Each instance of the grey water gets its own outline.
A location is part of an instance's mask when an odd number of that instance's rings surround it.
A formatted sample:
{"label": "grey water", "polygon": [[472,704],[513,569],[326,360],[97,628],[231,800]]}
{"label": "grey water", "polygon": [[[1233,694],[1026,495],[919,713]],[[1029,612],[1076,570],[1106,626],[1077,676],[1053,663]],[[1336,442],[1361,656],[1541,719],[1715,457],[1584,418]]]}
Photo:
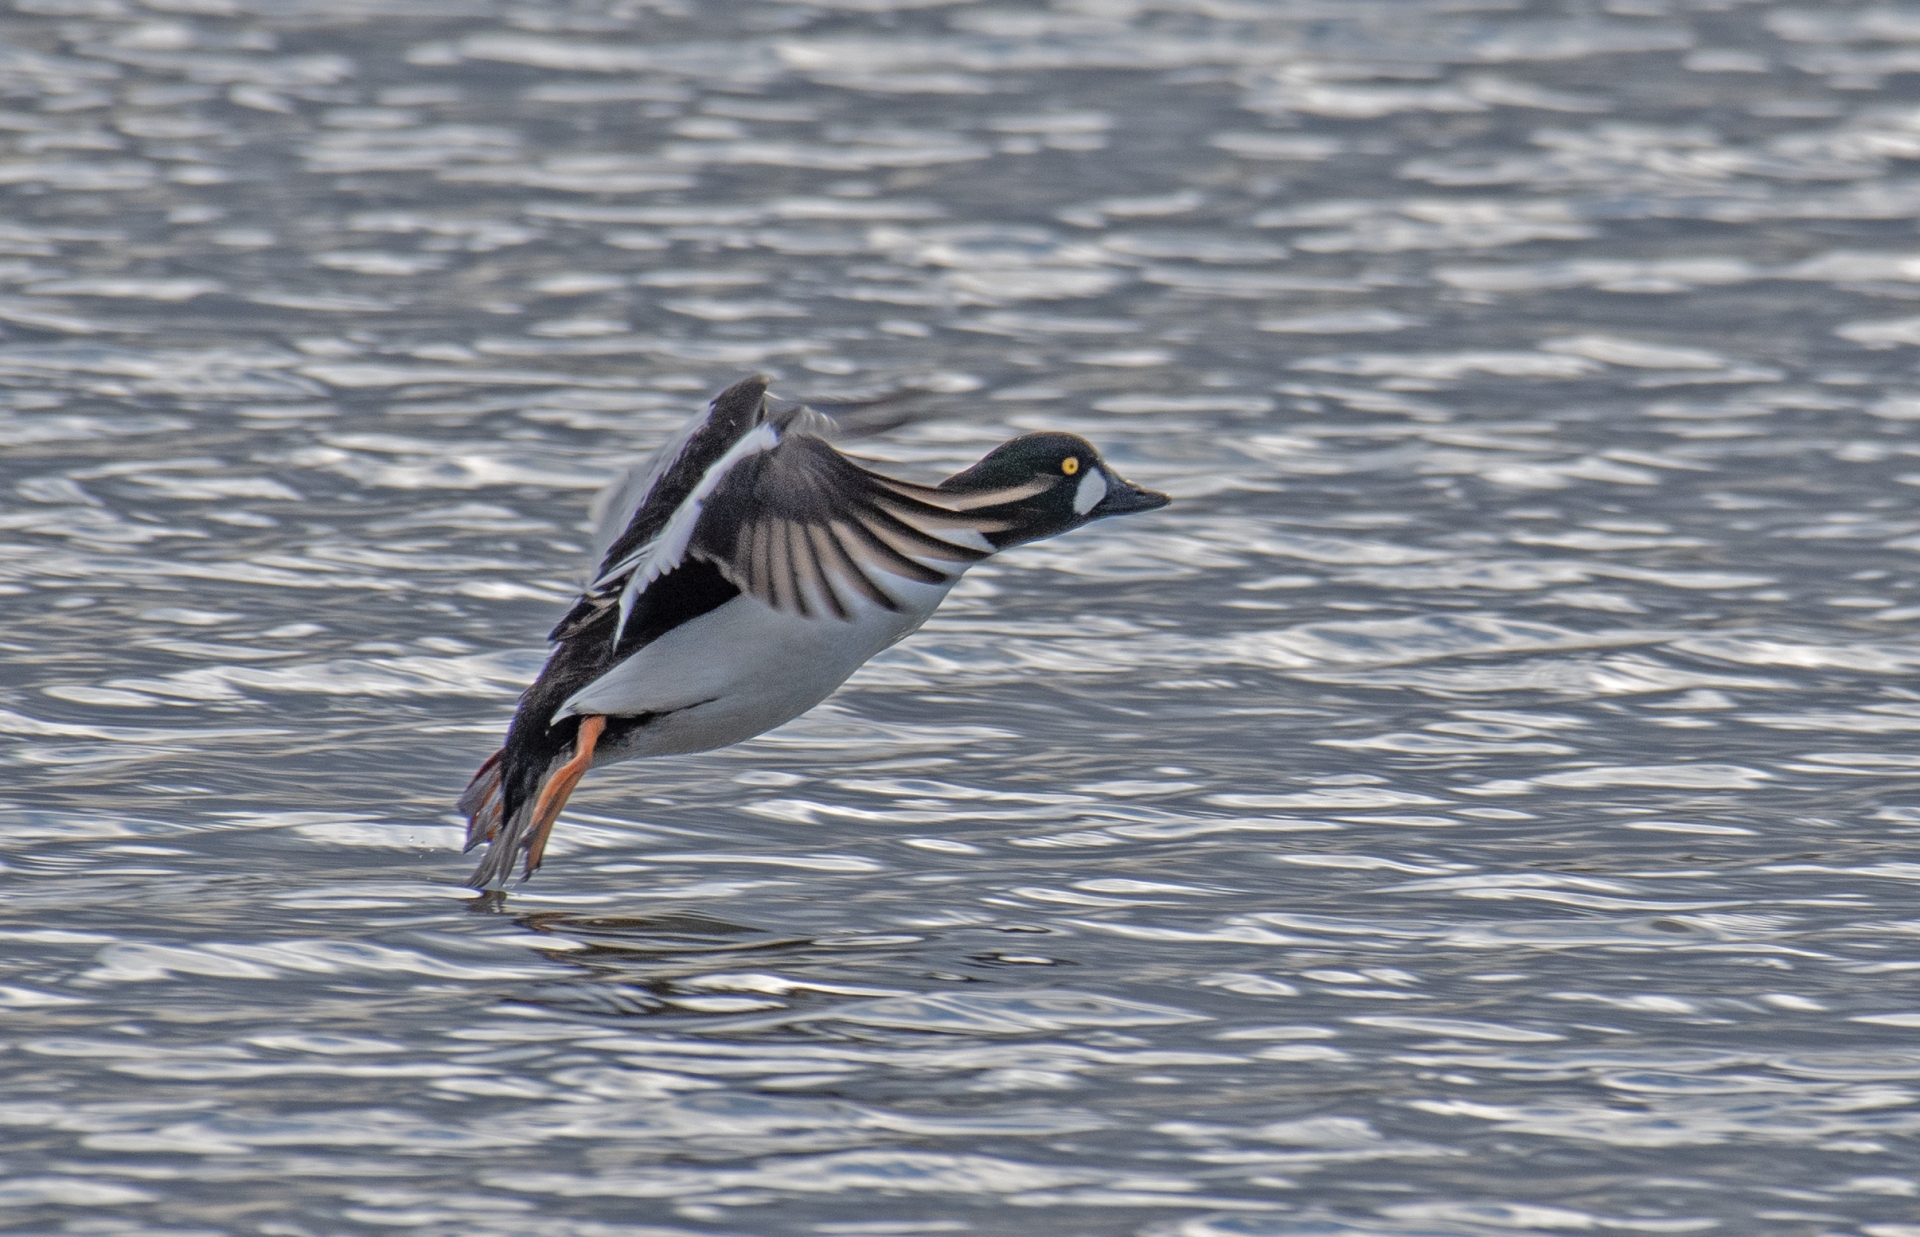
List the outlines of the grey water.
{"label": "grey water", "polygon": [[[1920,586],[1920,8],[1726,0],[11,0],[0,35],[0,1229],[10,1234],[541,1237],[977,1234],[987,1237],[1483,1237],[1520,1232],[1876,1237],[1920,1236]],[[975,571],[936,619],[807,717],[736,749],[595,772],[576,795],[539,876],[494,905],[469,891],[452,800],[496,741],[582,571],[590,496],[729,381],[759,370],[786,396],[844,410],[847,448],[906,478],[937,479],[1024,430],[1076,431],[1175,505],[1019,550]]]}

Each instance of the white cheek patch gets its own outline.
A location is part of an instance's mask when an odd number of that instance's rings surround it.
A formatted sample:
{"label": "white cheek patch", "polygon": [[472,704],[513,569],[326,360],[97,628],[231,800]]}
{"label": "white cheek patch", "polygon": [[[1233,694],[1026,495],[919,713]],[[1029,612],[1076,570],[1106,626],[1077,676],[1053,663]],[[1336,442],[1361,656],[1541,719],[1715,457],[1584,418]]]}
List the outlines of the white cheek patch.
{"label": "white cheek patch", "polygon": [[1085,515],[1101,502],[1107,494],[1108,486],[1102,470],[1097,467],[1089,470],[1079,483],[1072,505],[1076,515]]}

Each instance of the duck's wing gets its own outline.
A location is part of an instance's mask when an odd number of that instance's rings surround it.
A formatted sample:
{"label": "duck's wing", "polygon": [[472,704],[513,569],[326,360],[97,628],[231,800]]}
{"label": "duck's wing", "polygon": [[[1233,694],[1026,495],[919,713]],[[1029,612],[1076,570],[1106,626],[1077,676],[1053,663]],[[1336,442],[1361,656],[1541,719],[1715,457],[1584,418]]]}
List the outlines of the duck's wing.
{"label": "duck's wing", "polygon": [[653,538],[711,466],[758,425],[767,420],[789,420],[802,409],[797,405],[772,406],[766,397],[769,378],[755,374],[725,389],[648,459],[625,470],[597,495],[591,507],[593,575],[600,576],[614,560],[608,557],[620,546],[622,555]]}
{"label": "duck's wing", "polygon": [[708,410],[686,422],[667,442],[650,456],[628,466],[612,478],[593,498],[589,511],[591,527],[586,571],[596,574],[611,547],[633,523],[635,517],[646,504],[663,473],[685,450],[690,440],[711,418],[711,404]]}
{"label": "duck's wing", "polygon": [[[600,632],[614,599],[607,596],[601,582],[622,574],[615,568],[644,554],[704,476],[749,434],[762,424],[787,425],[815,415],[803,406],[768,400],[766,375],[754,375],[728,387],[710,401],[705,411],[686,422],[651,458],[624,471],[597,495],[590,511],[593,529],[587,588],[570,612],[549,632],[549,642],[559,644]],[[630,598],[618,624],[623,632],[634,600]],[[686,607],[668,604],[667,611],[676,613]],[[675,625],[667,620],[654,634]]]}
{"label": "duck's wing", "polygon": [[852,618],[860,599],[896,611],[903,604],[888,588],[886,578],[941,585],[997,549],[987,536],[1010,527],[1007,515],[974,511],[975,499],[874,474],[843,455],[797,420],[782,426],[767,420],[745,435],[709,467],[654,536],[620,556],[613,551],[588,596],[605,604],[617,595],[619,640],[658,590],[693,565],[707,565],[730,585],[776,608],[811,617]]}
{"label": "duck's wing", "polygon": [[815,436],[793,433],[775,450],[744,462],[727,485],[716,489],[690,539],[689,554],[714,564],[733,585],[771,606],[809,617],[851,618],[859,598],[893,611],[902,603],[888,588],[888,577],[925,584],[944,584],[998,548],[986,536],[1009,526],[1003,517],[978,515],[938,490],[899,481],[867,470]]}

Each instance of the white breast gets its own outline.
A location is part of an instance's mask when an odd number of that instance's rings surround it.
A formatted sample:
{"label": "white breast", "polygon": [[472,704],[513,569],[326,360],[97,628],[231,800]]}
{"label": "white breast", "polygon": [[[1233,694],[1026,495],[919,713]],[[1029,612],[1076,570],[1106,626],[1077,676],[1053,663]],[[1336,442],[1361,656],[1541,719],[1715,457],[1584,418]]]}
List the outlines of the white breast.
{"label": "white breast", "polygon": [[919,627],[948,593],[952,584],[928,585],[887,576],[879,583],[904,606],[896,613],[860,599],[851,622],[829,616],[807,618],[771,607],[745,594],[667,633],[618,664],[566,701],[552,720],[576,714],[660,715],[604,755],[605,761],[707,750],[739,742],[795,718],[827,697],[867,660]]}

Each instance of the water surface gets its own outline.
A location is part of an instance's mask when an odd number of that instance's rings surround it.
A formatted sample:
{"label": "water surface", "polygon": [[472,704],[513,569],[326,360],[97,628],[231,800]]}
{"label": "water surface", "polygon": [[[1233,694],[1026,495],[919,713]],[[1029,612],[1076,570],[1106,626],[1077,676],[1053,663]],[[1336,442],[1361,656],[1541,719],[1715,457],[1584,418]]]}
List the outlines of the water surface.
{"label": "water surface", "polygon": [[[0,941],[0,1216],[11,1233],[572,1237],[970,1233],[1001,1237],[1482,1237],[1519,1231],[1897,1237],[1920,1235],[1920,928],[1918,447],[1920,20],[1907,8],[1666,0],[1061,0],[1051,6],[897,0],[699,4],[671,0],[16,0],[0,23],[0,529]],[[915,480],[941,477],[1022,430],[1074,430],[1176,505],[1013,552],[974,572],[936,619],[811,715],[739,749],[596,772],[574,799],[539,878],[490,909],[466,891],[452,799],[497,738],[581,572],[589,496],[730,380],[759,369],[786,395],[851,407],[852,448]]]}

